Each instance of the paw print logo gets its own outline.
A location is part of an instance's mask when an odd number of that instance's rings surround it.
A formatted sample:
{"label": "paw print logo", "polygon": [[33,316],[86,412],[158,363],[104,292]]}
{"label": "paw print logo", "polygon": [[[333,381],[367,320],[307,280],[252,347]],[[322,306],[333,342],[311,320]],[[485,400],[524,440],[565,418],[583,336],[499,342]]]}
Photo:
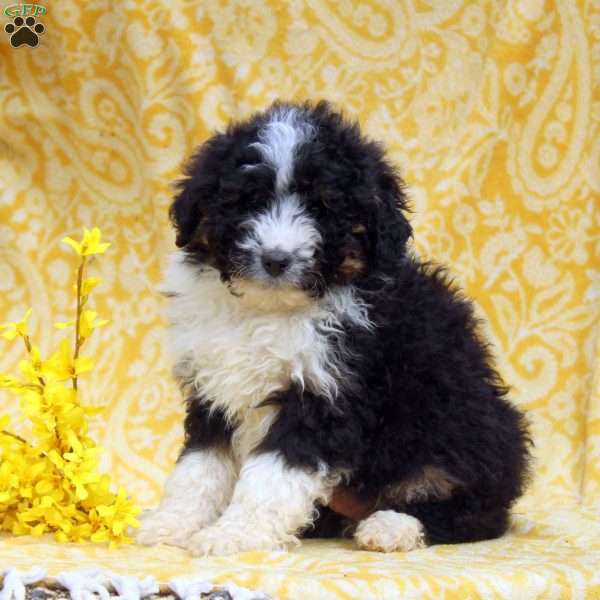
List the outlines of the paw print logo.
{"label": "paw print logo", "polygon": [[22,45],[27,45],[31,47],[36,47],[39,42],[39,36],[45,32],[45,28],[43,24],[37,23],[33,16],[28,16],[25,20],[20,16],[13,18],[13,22],[5,25],[4,29],[6,33],[10,35],[10,42],[13,47],[16,48]]}

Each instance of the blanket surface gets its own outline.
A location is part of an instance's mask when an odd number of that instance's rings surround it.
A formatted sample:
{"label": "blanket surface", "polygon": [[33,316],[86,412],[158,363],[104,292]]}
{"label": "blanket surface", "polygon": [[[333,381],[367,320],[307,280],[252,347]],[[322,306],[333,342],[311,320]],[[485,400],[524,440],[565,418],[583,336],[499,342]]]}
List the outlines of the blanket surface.
{"label": "blanket surface", "polygon": [[[329,99],[361,122],[367,134],[384,142],[409,185],[417,251],[423,256],[445,262],[476,304],[515,402],[529,413],[535,445],[535,479],[526,497],[517,505],[512,533],[497,541],[457,547],[440,547],[389,556],[352,551],[346,542],[312,542],[287,553],[252,553],[228,558],[192,560],[180,550],[127,547],[114,551],[95,545],[56,545],[50,539],[0,538],[0,567],[44,565],[51,573],[77,564],[104,565],[133,574],[151,573],[163,579],[189,572],[211,574],[284,598],[405,598],[414,597],[599,598],[600,586],[600,4],[597,0],[397,0],[290,0],[140,0],[136,2],[55,0],[35,19],[45,27],[37,46],[13,46],[3,26],[14,18],[3,13],[0,21],[0,322],[18,319],[32,305],[32,330],[44,354],[60,336],[51,323],[72,319],[73,256],[58,241],[66,235],[78,238],[82,226],[99,226],[114,247],[91,269],[106,282],[96,292],[96,310],[112,320],[89,344],[99,366],[81,384],[86,401],[107,407],[93,423],[93,433],[105,450],[103,466],[147,507],[155,503],[180,445],[182,408],[164,345],[163,301],[156,291],[166,256],[175,247],[167,216],[172,181],[179,176],[183,159],[214,130],[277,99]],[[22,348],[8,343],[0,348],[0,372],[15,371]],[[19,414],[15,398],[0,395],[2,413]]]}

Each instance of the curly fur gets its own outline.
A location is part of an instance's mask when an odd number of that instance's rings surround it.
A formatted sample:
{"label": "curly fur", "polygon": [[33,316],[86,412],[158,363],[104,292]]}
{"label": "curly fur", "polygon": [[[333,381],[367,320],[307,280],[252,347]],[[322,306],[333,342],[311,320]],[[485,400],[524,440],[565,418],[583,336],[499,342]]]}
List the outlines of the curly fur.
{"label": "curly fur", "polygon": [[360,523],[357,528],[354,537],[359,548],[363,550],[386,552],[408,551],[424,547],[425,543],[422,524],[416,519],[409,515],[390,510],[375,512]]}
{"label": "curly fur", "polygon": [[[190,160],[170,212],[180,250],[168,273],[165,290],[171,300],[172,344],[176,363],[175,372],[188,399],[185,454],[225,452],[241,472],[231,500],[215,523],[191,536],[190,546],[194,552],[228,553],[253,547],[278,547],[302,530],[305,535],[342,535],[349,523],[324,507],[340,479],[377,511],[356,531],[360,545],[383,550],[408,549],[426,543],[453,543],[499,537],[507,528],[510,506],[523,492],[527,480],[530,443],[524,417],[507,399],[508,392],[494,367],[488,344],[481,338],[471,302],[455,287],[444,267],[420,261],[406,250],[411,233],[402,181],[385,158],[382,146],[363,137],[357,124],[347,121],[326,103],[297,105],[279,104],[210,138]],[[274,249],[285,252],[287,266],[276,276],[263,269],[263,254]],[[376,537],[388,521],[400,527],[389,540]],[[191,486],[176,493],[193,496],[199,492]],[[206,477],[202,492],[210,494],[210,477]],[[206,461],[196,460],[197,477]],[[414,543],[406,541],[408,523]],[[285,227],[294,235],[281,237]]]}

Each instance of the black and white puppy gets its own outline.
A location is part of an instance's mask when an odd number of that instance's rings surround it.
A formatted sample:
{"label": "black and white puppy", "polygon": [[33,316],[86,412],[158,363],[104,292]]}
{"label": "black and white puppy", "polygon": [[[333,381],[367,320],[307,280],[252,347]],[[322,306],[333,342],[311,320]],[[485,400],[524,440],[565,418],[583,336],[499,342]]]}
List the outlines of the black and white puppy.
{"label": "black and white puppy", "polygon": [[180,544],[198,555],[281,548],[301,535],[342,535],[349,523],[327,507],[339,484],[373,509],[352,529],[358,547],[382,551],[407,551],[427,544],[468,542],[501,536],[507,528],[510,505],[522,494],[527,477],[529,439],[522,415],[506,400],[506,392],[478,330],[472,306],[449,282],[444,269],[421,262],[407,251],[411,228],[404,213],[407,207],[401,180],[385,158],[381,146],[363,137],[357,124],[348,122],[326,103],[314,105],[279,104],[210,138],[189,161],[170,214],[177,232],[178,248],[165,277],[176,375],[186,396],[185,445],[158,508],[147,515],[138,534],[138,542]]}

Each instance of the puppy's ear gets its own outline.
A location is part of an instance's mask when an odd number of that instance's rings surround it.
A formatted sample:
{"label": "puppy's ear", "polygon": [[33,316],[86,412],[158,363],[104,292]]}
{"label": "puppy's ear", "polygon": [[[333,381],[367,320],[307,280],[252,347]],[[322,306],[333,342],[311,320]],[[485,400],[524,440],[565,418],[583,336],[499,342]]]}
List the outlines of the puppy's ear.
{"label": "puppy's ear", "polygon": [[201,219],[200,208],[201,199],[194,193],[192,181],[190,179],[177,182],[178,193],[177,193],[169,211],[169,215],[172,223],[176,231],[176,246],[180,248],[186,246],[191,240]]}
{"label": "puppy's ear", "polygon": [[374,210],[372,228],[373,242],[375,251],[376,269],[384,271],[393,268],[406,252],[406,245],[412,234],[412,228],[403,211],[409,210],[402,180],[390,168],[379,176],[379,193],[374,202]]}
{"label": "puppy's ear", "polygon": [[218,133],[200,146],[184,167],[185,178],[175,183],[176,195],[169,211],[170,219],[177,233],[176,238],[176,246],[181,247],[186,246],[193,238],[196,230],[210,204],[217,202],[217,197],[220,175],[225,167],[227,158],[230,153],[232,140],[230,135]]}

